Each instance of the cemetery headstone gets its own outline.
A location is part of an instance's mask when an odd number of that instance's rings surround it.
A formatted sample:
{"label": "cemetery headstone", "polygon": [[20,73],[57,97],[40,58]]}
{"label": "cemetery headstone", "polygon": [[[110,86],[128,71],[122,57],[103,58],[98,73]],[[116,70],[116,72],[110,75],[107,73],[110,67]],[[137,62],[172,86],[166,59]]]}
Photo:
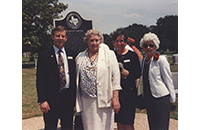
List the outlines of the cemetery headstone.
{"label": "cemetery headstone", "polygon": [[64,26],[67,30],[67,34],[68,38],[65,44],[65,47],[73,50],[77,53],[78,53],[84,50],[88,47],[87,44],[84,43],[83,37],[84,37],[87,30],[92,29],[92,21],[90,20],[86,20],[81,17],[77,12],[73,11],[70,11],[64,18],[60,19],[54,19],[53,22],[54,27],[59,26]]}
{"label": "cemetery headstone", "polygon": [[178,64],[178,54],[173,54],[173,64]]}
{"label": "cemetery headstone", "polygon": [[173,72],[172,75],[173,84],[174,84],[175,93],[178,94],[178,73],[177,72]]}
{"label": "cemetery headstone", "polygon": [[37,69],[37,60],[35,60],[35,69]]}
{"label": "cemetery headstone", "polygon": [[27,53],[25,52],[23,52],[23,56],[26,57],[27,57]]}

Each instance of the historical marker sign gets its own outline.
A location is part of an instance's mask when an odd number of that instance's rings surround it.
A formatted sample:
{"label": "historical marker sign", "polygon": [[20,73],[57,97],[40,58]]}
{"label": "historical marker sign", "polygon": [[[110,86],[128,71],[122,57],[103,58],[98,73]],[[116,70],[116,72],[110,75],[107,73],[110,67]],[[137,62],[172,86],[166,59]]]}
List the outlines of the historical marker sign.
{"label": "historical marker sign", "polygon": [[70,48],[78,53],[79,52],[85,50],[87,48],[87,44],[84,43],[83,38],[85,36],[85,32],[90,29],[92,29],[92,21],[90,20],[86,20],[81,17],[77,12],[73,11],[67,14],[65,18],[59,19],[54,19],[53,22],[54,27],[59,26],[63,26],[67,29],[68,39],[66,42],[65,47]]}

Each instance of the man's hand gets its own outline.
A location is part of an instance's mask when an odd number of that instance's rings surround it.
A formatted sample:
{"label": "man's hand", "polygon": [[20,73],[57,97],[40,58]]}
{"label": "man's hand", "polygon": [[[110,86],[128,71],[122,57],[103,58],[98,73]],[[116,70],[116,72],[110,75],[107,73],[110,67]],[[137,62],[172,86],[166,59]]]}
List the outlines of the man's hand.
{"label": "man's hand", "polygon": [[50,109],[49,105],[47,101],[44,102],[43,101],[40,105],[40,108],[42,112],[47,113],[48,113],[48,109],[49,111]]}

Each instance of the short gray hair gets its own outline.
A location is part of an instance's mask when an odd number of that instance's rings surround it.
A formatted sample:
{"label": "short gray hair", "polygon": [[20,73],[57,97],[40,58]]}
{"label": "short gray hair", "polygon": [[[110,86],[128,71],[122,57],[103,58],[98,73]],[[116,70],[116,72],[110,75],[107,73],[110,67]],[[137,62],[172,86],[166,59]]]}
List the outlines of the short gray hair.
{"label": "short gray hair", "polygon": [[144,42],[149,41],[154,41],[152,42],[156,45],[156,49],[160,48],[159,47],[160,41],[157,36],[156,34],[149,32],[150,33],[146,33],[140,41],[140,47],[143,47]]}
{"label": "short gray hair", "polygon": [[102,38],[103,36],[99,31],[91,29],[89,30],[85,33],[84,42],[86,43],[89,38],[90,38],[91,34],[98,35],[100,39],[100,43],[102,43]]}

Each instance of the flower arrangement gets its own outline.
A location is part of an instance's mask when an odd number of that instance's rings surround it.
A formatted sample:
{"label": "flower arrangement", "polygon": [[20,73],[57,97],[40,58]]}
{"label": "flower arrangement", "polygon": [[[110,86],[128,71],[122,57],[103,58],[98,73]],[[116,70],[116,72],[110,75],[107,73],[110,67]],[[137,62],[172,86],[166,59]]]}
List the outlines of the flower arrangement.
{"label": "flower arrangement", "polygon": [[160,55],[157,53],[156,52],[153,58],[154,61],[157,61],[158,60]]}

